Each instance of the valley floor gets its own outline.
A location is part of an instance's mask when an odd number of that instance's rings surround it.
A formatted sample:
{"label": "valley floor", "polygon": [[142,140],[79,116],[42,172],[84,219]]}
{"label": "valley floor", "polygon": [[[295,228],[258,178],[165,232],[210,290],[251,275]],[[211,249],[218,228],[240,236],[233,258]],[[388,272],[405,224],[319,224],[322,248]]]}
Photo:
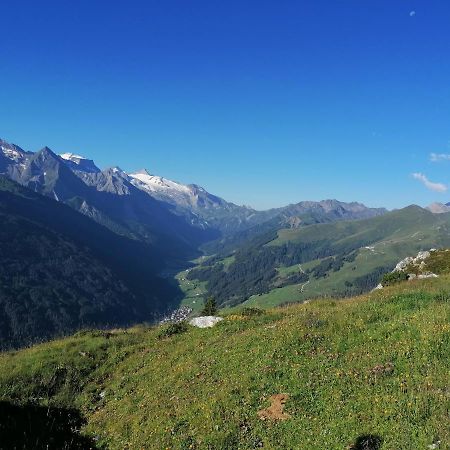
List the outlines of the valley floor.
{"label": "valley floor", "polygon": [[[236,312],[212,329],[194,329],[170,335],[167,328],[158,327],[123,330],[81,332],[71,337],[0,355],[0,447],[43,448],[50,442],[50,448],[166,449],[343,449],[354,448],[405,449],[450,448],[450,391],[448,383],[450,371],[450,277],[409,282],[361,297],[340,301],[316,300],[306,304],[270,310],[260,316]],[[278,395],[279,407],[279,421],[268,417],[271,396]],[[45,409],[47,416],[36,426],[29,426]],[[364,442],[370,442],[372,447],[363,447]]]}

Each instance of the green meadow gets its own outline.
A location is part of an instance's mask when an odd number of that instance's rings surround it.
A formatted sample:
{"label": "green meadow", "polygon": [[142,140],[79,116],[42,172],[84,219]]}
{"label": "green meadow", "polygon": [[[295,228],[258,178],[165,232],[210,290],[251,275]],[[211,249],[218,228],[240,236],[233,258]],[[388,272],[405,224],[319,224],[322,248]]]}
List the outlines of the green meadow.
{"label": "green meadow", "polygon": [[[367,435],[383,449],[424,449],[440,441],[439,448],[450,448],[449,402],[450,346],[450,277],[443,276],[437,279],[407,282],[367,295],[345,300],[314,300],[308,303],[266,310],[264,314],[255,315],[237,309],[213,329],[183,328],[170,332],[160,327],[137,327],[125,330],[99,331],[83,331],[73,336],[0,355],[0,405],[13,405],[24,410],[39,406],[47,411],[74,410],[81,416],[80,432],[95,448],[132,449],[337,449],[358,448],[357,439]],[[276,394],[288,394],[283,410],[290,417],[285,420],[261,420],[257,412],[270,406],[269,397]],[[28,448],[35,438],[45,442],[45,431],[49,424],[44,424],[38,436],[28,434]]]}

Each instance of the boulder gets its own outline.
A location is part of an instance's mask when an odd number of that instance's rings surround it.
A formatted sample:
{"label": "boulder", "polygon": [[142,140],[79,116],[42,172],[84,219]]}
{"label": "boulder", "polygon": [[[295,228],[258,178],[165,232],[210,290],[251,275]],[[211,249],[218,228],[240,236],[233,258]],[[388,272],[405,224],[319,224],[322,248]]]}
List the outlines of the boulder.
{"label": "boulder", "polygon": [[417,278],[420,279],[434,278],[438,278],[439,277],[438,275],[431,272],[425,272],[427,273],[419,274]]}
{"label": "boulder", "polygon": [[191,325],[200,328],[210,328],[217,324],[219,322],[223,320],[223,318],[215,316],[200,316],[202,317],[197,317],[190,320],[189,323]]}
{"label": "boulder", "polygon": [[414,262],[414,258],[412,257],[407,257],[398,263],[394,269],[393,272],[403,271],[407,266],[413,262]]}

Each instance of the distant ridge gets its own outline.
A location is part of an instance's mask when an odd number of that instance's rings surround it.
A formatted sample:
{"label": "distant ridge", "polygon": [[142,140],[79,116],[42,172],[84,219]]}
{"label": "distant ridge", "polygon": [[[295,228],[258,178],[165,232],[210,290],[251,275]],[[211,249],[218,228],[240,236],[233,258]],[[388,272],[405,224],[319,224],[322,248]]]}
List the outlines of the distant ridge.
{"label": "distant ridge", "polygon": [[436,202],[437,203],[433,203],[428,206],[427,209],[433,213],[438,214],[440,214],[450,212],[450,203],[445,204]]}
{"label": "distant ridge", "polygon": [[[91,159],[69,152],[57,155],[47,147],[36,153],[26,152],[19,147],[1,140],[0,173],[38,192],[69,204],[90,217],[109,227],[142,239],[160,239],[160,236],[169,234],[178,241],[180,245],[196,248],[201,243],[249,229],[272,220],[289,227],[302,225],[309,216],[313,215],[316,221],[329,221],[366,218],[386,213],[384,208],[370,208],[358,203],[348,203],[331,200],[316,202],[307,201],[265,211],[257,211],[249,207],[236,205],[210,193],[198,184],[184,184],[151,174],[145,169],[129,174],[117,167],[101,171]],[[128,203],[118,208],[113,207],[114,197],[108,197],[109,207],[105,211],[105,200],[100,199],[99,192],[114,194],[118,203]]]}

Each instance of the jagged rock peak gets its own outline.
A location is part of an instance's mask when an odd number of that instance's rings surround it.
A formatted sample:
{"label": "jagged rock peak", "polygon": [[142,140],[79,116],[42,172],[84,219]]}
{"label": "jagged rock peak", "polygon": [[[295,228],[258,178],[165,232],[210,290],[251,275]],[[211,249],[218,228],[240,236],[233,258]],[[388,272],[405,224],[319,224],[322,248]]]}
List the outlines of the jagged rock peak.
{"label": "jagged rock peak", "polygon": [[59,155],[66,163],[70,167],[75,170],[90,173],[97,173],[101,171],[95,164],[93,160],[84,157],[73,153],[64,153]]}

